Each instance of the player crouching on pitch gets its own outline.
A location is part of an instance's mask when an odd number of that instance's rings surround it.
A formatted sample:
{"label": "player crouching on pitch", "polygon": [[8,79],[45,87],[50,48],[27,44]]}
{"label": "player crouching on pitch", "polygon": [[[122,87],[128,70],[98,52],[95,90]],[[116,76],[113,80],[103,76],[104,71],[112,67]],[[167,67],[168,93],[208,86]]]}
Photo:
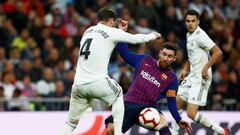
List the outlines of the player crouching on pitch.
{"label": "player crouching on pitch", "polygon": [[[124,96],[124,103],[125,109],[123,122],[122,127],[122,131],[124,134],[128,130],[135,124],[141,126],[139,122],[139,115],[141,111],[147,107],[152,107],[158,110],[158,106],[157,108],[158,101],[167,96],[167,105],[169,110],[171,114],[175,120],[184,131],[190,134],[192,132],[192,128],[190,127],[189,123],[183,120],[178,112],[176,101],[176,93],[178,86],[178,79],[176,75],[173,71],[170,66],[176,59],[177,45],[170,43],[164,43],[162,48],[159,53],[159,60],[156,60],[151,57],[147,55],[141,54],[137,54],[129,51],[127,44],[123,43],[119,43],[117,47],[120,54],[124,61],[134,67],[135,67],[134,76],[132,83],[127,92]],[[159,110],[160,119],[160,124],[152,130],[158,131],[161,135],[172,135],[168,127],[167,122],[162,113]],[[107,135],[113,135],[114,133],[113,119],[110,115],[105,121],[107,129]]]}

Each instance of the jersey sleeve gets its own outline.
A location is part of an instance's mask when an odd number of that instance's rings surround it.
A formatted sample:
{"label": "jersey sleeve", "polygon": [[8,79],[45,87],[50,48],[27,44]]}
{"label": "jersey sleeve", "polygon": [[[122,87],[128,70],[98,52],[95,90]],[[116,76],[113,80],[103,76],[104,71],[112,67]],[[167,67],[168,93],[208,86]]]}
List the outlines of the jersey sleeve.
{"label": "jersey sleeve", "polygon": [[173,78],[169,85],[168,86],[168,90],[173,90],[177,91],[178,87],[178,79],[176,75],[174,73]]}
{"label": "jersey sleeve", "polygon": [[166,95],[167,97],[167,105],[170,112],[173,117],[177,123],[181,120],[181,117],[179,113],[178,114],[178,110],[176,100],[176,96],[178,85],[178,80],[176,74],[175,76],[174,74],[173,79],[169,85],[168,90]]}
{"label": "jersey sleeve", "polygon": [[135,67],[135,66],[139,64],[141,60],[145,57],[147,57],[146,55],[142,55],[134,53],[130,51],[129,51],[128,47],[126,43],[121,43],[123,42],[119,43],[118,42],[117,49],[119,51],[120,55],[126,63],[130,64],[130,65]]}
{"label": "jersey sleeve", "polygon": [[202,31],[203,33],[202,32],[200,36],[199,36],[197,41],[200,46],[200,47],[204,48],[208,50],[210,50],[215,44],[210,38],[204,31]]}
{"label": "jersey sleeve", "polygon": [[156,38],[156,37],[153,33],[147,34],[131,34],[124,31],[120,29],[115,29],[115,31],[111,31],[115,33],[111,33],[115,36],[112,36],[112,39],[117,42],[123,42],[130,43],[134,45],[134,44],[143,43],[155,40]]}
{"label": "jersey sleeve", "polygon": [[173,117],[178,124],[181,119],[182,119],[178,111],[176,100],[176,97],[167,97],[167,105],[170,112]]}

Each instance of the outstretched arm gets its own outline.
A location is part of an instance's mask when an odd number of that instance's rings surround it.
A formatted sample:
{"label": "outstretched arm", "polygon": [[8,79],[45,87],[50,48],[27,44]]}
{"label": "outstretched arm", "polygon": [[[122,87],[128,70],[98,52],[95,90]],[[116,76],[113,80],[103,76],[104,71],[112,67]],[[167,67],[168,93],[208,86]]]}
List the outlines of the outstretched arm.
{"label": "outstretched arm", "polygon": [[175,99],[176,94],[173,94],[177,92],[174,90],[168,90],[167,95],[167,100],[168,100],[167,102],[169,110],[172,116],[174,117],[175,121],[179,124],[180,128],[181,128],[186,132],[190,134],[191,134],[192,130],[192,129],[189,123],[183,120],[178,112],[177,106],[176,103],[176,97]]}
{"label": "outstretched arm", "polygon": [[174,90],[168,90],[167,93],[167,104],[170,112],[173,117],[178,124],[182,118],[181,117],[179,113],[178,114],[178,110],[176,102],[176,91]]}
{"label": "outstretched arm", "polygon": [[117,49],[119,51],[120,55],[126,63],[130,64],[130,65],[135,67],[135,66],[139,64],[142,58],[146,57],[146,55],[142,55],[135,53],[131,52],[128,48],[127,44],[125,43],[121,43],[123,42],[119,43],[118,42]]}
{"label": "outstretched arm", "polygon": [[118,29],[112,34],[116,35],[112,38],[116,41],[130,43],[135,44],[147,42],[155,40],[161,37],[161,34],[157,32],[153,32],[149,34],[131,34],[127,32],[124,32],[127,30],[128,26],[128,21],[122,20],[123,19],[119,20],[119,29]]}
{"label": "outstretched arm", "polygon": [[178,86],[178,81],[176,75],[173,80],[168,87],[168,90],[166,94],[167,98],[167,103],[169,110],[171,114],[175,120],[184,131],[190,134],[191,134],[192,130],[192,129],[189,123],[183,120],[180,115],[178,111],[176,100],[176,93]]}

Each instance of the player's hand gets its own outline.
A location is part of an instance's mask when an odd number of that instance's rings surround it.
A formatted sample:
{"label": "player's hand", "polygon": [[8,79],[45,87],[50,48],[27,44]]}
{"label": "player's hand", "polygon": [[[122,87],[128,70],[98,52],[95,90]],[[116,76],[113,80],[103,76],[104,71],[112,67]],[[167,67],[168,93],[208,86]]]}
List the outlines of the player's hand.
{"label": "player's hand", "polygon": [[152,34],[154,34],[156,38],[156,39],[160,39],[161,38],[161,34],[157,32],[152,32]]}
{"label": "player's hand", "polygon": [[182,70],[180,73],[178,78],[180,79],[178,80],[182,80],[180,81],[184,80],[185,76],[186,78],[187,72],[186,70]]}
{"label": "player's hand", "polygon": [[181,129],[182,128],[184,131],[185,132],[189,134],[193,133],[192,132],[192,129],[189,123],[183,120],[179,120],[181,121],[178,123]]}
{"label": "player's hand", "polygon": [[127,31],[128,25],[128,21],[122,19],[118,19],[118,23],[119,27],[118,25],[119,29],[125,30],[123,31]]}
{"label": "player's hand", "polygon": [[202,78],[206,80],[210,79],[210,77],[208,75],[208,69],[205,65],[202,71]]}

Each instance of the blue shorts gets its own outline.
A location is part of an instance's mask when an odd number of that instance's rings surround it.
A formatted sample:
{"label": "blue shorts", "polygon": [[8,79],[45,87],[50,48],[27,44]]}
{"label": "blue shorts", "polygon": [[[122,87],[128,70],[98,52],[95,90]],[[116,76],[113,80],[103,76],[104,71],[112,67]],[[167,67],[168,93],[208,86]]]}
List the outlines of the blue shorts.
{"label": "blue shorts", "polygon": [[[123,134],[124,133],[128,130],[135,124],[139,125],[140,126],[141,126],[139,122],[139,115],[142,110],[148,107],[152,107],[156,109],[161,113],[161,112],[156,106],[142,105],[126,102],[124,103],[125,109],[123,121],[122,130]],[[107,128],[108,123],[113,123],[113,119],[112,115],[110,116],[109,117],[105,119],[105,124]]]}

